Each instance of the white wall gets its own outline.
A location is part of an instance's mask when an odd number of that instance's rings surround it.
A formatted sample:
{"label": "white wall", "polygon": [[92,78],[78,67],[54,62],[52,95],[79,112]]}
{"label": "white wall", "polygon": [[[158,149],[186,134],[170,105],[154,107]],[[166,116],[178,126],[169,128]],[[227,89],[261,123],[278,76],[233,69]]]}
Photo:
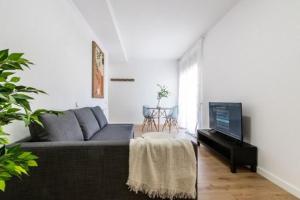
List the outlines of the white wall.
{"label": "white wall", "polygon": [[[300,80],[299,76],[300,72],[300,0],[243,0],[228,13],[207,35],[204,46],[204,95],[206,106],[208,101],[231,101],[242,102],[244,115],[248,117],[246,124],[250,132],[248,140],[259,147],[259,172],[281,186],[300,197],[300,132],[299,128],[300,116]],[[206,125],[207,123],[207,111],[206,113]]]}
{"label": "white wall", "polygon": [[140,124],[143,122],[142,107],[144,105],[156,106],[157,102],[157,93],[158,89],[157,84],[167,85],[171,93],[170,97],[161,101],[161,106],[172,106],[177,104],[177,90],[178,84],[177,61],[130,61],[129,63],[117,64],[110,64],[109,78],[134,78],[136,82],[109,82],[109,95],[110,99],[109,104],[109,114],[111,122],[131,123]]}
{"label": "white wall", "polygon": [[[0,0],[0,25],[1,29],[0,34],[0,49],[4,49],[8,48],[14,51],[21,52],[25,52],[26,56],[35,63],[31,70],[20,74],[24,83],[44,90],[50,95],[41,96],[37,97],[33,104],[33,108],[45,108],[63,110],[75,107],[75,101],[81,107],[85,106],[100,105],[107,110],[107,102],[108,98],[107,85],[105,91],[105,99],[91,99],[92,49],[92,40],[95,40],[101,47],[101,43],[87,24],[71,0],[28,0],[24,1],[16,0]],[[19,123],[15,123],[8,128],[11,134],[11,140],[15,141],[28,135],[28,131]]]}

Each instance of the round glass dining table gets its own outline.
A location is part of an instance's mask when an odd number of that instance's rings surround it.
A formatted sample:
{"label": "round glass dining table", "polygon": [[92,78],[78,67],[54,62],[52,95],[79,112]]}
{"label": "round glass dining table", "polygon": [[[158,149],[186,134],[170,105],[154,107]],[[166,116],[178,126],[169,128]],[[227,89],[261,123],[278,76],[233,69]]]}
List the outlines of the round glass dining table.
{"label": "round glass dining table", "polygon": [[151,115],[152,117],[157,119],[157,130],[159,133],[160,129],[160,126],[161,118],[166,117],[168,113],[168,111],[169,111],[173,108],[169,107],[146,107],[151,110],[152,110]]}

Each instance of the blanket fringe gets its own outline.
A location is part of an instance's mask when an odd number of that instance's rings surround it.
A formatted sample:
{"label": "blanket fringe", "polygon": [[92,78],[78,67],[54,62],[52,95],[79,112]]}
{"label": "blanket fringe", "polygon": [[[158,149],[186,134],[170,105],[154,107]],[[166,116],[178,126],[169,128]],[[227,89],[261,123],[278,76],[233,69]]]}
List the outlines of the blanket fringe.
{"label": "blanket fringe", "polygon": [[145,184],[138,183],[131,180],[128,180],[126,184],[127,184],[131,192],[132,191],[136,193],[141,192],[142,192],[149,196],[151,198],[156,198],[169,199],[173,200],[174,198],[187,199],[195,199],[196,197],[196,191],[189,193],[176,191],[175,189],[173,190],[161,188],[156,188],[154,189],[149,186]]}

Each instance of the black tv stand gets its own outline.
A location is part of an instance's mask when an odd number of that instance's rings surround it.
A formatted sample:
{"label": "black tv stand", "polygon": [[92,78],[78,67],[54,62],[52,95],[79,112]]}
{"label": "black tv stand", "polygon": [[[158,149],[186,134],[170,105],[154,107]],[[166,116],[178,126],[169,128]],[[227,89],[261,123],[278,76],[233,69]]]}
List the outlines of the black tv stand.
{"label": "black tv stand", "polygon": [[250,166],[251,172],[256,172],[257,164],[257,147],[247,143],[243,142],[239,142],[226,136],[211,130],[207,129],[198,130],[198,139],[199,143],[204,145],[219,155],[230,163],[230,168],[232,173],[236,173],[237,166]]}

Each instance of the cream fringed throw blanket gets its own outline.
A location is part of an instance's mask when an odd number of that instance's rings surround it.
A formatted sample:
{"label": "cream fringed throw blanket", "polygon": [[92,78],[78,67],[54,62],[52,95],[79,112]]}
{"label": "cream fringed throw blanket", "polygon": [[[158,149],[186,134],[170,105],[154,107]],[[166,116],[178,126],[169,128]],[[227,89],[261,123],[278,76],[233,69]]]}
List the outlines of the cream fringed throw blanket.
{"label": "cream fringed throw blanket", "polygon": [[129,175],[127,184],[132,191],[137,192],[143,192],[152,198],[159,197],[164,199],[167,198],[171,199],[178,198],[192,199],[196,197],[196,191],[195,187],[196,181],[196,160],[193,147],[190,141],[182,139],[164,139],[142,138],[130,139],[129,170]]}

